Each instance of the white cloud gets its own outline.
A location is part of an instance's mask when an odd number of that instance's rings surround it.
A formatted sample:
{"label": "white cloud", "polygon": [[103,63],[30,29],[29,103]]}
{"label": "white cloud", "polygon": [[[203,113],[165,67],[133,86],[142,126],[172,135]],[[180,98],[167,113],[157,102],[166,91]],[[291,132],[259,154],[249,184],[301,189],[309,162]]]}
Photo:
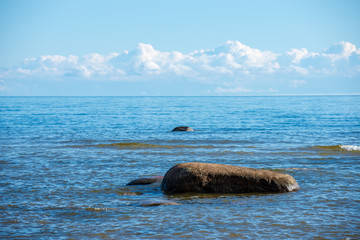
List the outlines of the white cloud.
{"label": "white cloud", "polygon": [[5,82],[2,80],[0,80],[0,92],[5,92],[6,90]]}
{"label": "white cloud", "polygon": [[[200,50],[187,54],[179,52],[165,52],[156,50],[152,45],[140,43],[134,50],[121,53],[100,54],[94,53],[81,56],[74,56],[48,55],[26,59],[18,65],[8,69],[0,69],[0,79],[19,78],[61,78],[72,77],[97,80],[127,80],[131,79],[146,80],[154,78],[170,79],[174,77],[178,77],[212,81],[228,81],[246,79],[264,79],[271,75],[293,78],[297,76],[309,77],[344,76],[354,77],[360,75],[360,51],[354,44],[347,42],[342,42],[335,44],[323,52],[310,52],[306,48],[292,49],[282,54],[275,53],[270,51],[262,51],[243,44],[238,41],[230,41],[212,50]],[[219,88],[218,91],[243,91],[248,89],[236,88],[232,90]],[[293,87],[301,82],[292,82]]]}
{"label": "white cloud", "polygon": [[268,88],[270,89],[264,89],[266,90],[261,89],[256,91],[258,93],[263,93],[261,94],[266,93],[275,93],[279,92],[279,90],[272,88]]}
{"label": "white cloud", "polygon": [[219,87],[215,89],[215,92],[218,93],[229,93],[233,94],[242,93],[249,93],[253,92],[253,90],[240,87],[232,88],[225,88]]}
{"label": "white cloud", "polygon": [[302,59],[306,58],[311,56],[311,54],[309,54],[308,50],[304,48],[300,48],[302,49],[292,49],[286,53],[290,56],[294,58],[290,61],[295,64],[299,64]]}
{"label": "white cloud", "polygon": [[322,52],[317,53],[311,52],[304,48],[300,49],[292,49],[286,53],[291,62],[288,66],[284,62],[284,68],[288,67],[289,70],[293,69],[297,73],[311,77],[321,77],[332,76],[351,77],[356,75],[360,75],[359,67],[360,65],[360,49],[357,49],[355,45],[351,43],[347,42],[339,42]]}
{"label": "white cloud", "polygon": [[302,75],[307,75],[309,74],[309,70],[306,68],[294,65],[290,65],[289,68],[289,69],[293,69],[294,70],[298,73]]}
{"label": "white cloud", "polygon": [[290,87],[296,88],[307,83],[306,82],[305,80],[290,80],[289,83]]}
{"label": "white cloud", "polygon": [[334,62],[341,59],[347,59],[354,53],[360,54],[359,53],[360,49],[358,50],[357,50],[355,45],[351,43],[342,41],[336,44],[335,44],[327,50],[323,55],[328,57]]}

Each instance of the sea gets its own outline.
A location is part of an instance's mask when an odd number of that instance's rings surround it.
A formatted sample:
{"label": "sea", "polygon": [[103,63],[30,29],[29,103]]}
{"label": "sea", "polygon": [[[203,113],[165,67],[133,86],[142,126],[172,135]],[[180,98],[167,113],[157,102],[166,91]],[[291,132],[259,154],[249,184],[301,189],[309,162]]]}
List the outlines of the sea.
{"label": "sea", "polygon": [[[360,96],[240,96],[236,97],[0,97],[0,239],[347,239],[360,239]],[[161,191],[159,184],[127,186],[128,182],[142,177],[162,176],[174,165],[185,162],[216,163],[270,170],[289,174],[295,178],[301,188],[297,191],[282,193],[213,194],[198,193],[166,194]],[[192,132],[172,132],[176,126],[188,126],[196,130]]]}

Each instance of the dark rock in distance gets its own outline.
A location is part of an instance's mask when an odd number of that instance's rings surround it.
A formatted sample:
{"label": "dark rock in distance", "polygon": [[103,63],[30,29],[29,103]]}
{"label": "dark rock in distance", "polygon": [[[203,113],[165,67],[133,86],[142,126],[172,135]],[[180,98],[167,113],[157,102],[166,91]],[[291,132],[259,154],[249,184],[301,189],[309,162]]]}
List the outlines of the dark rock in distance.
{"label": "dark rock in distance", "polygon": [[163,178],[163,176],[151,176],[153,177],[148,177],[140,178],[133,180],[126,184],[127,185],[147,185],[152,184],[157,182],[161,182]]}
{"label": "dark rock in distance", "polygon": [[231,193],[235,194],[240,193],[244,193],[287,192],[298,190],[299,186],[293,177],[287,174],[271,171],[242,167],[220,164],[216,164],[192,162],[193,163],[184,163],[176,165],[167,171],[161,183],[161,189],[166,193],[183,193],[187,192],[200,193]]}
{"label": "dark rock in distance", "polygon": [[184,126],[180,126],[175,128],[171,131],[195,131],[190,127]]}

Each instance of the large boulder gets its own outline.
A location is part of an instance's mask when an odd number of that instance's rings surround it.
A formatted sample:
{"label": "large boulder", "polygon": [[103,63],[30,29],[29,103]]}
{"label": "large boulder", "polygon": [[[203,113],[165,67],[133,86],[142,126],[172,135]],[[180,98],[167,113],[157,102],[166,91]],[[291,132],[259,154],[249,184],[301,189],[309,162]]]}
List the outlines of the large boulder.
{"label": "large boulder", "polygon": [[180,127],[176,127],[171,131],[194,131],[191,127],[183,126],[178,126]]}
{"label": "large boulder", "polygon": [[182,193],[186,192],[203,193],[244,193],[257,192],[261,193],[266,192],[289,192],[299,189],[299,186],[293,177],[287,174],[271,171],[242,167],[220,164],[216,164],[192,162],[193,163],[184,163],[176,165],[167,171],[161,183],[161,189],[166,193]]}

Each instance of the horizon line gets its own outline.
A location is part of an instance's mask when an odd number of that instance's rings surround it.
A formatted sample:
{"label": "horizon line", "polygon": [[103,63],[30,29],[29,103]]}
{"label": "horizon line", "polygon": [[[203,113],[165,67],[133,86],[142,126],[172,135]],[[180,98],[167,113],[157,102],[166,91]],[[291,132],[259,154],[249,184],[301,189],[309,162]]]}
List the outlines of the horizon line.
{"label": "horizon line", "polygon": [[336,94],[272,94],[250,95],[5,95],[0,95],[0,97],[267,97],[296,96],[360,96],[360,93],[340,93]]}

